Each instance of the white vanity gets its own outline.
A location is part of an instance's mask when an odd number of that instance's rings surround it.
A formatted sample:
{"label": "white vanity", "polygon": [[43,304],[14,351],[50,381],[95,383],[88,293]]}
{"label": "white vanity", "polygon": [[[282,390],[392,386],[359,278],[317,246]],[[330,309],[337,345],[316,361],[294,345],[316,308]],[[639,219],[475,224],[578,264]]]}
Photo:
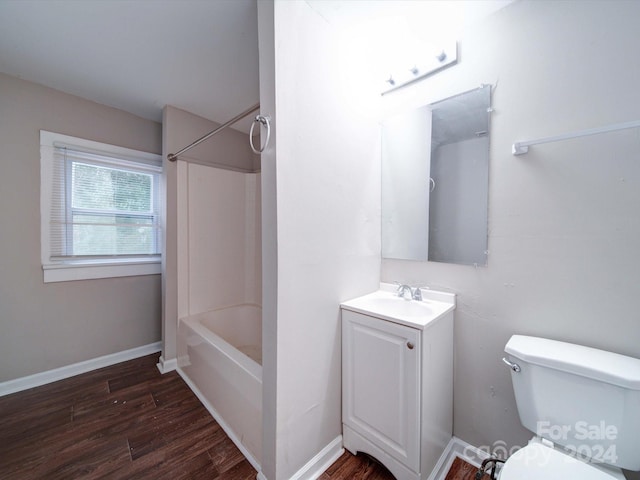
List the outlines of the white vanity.
{"label": "white vanity", "polygon": [[343,439],[345,448],[353,453],[363,452],[371,455],[385,465],[398,480],[425,480],[429,478],[452,435],[453,401],[453,313],[456,295],[422,289],[422,300],[406,300],[397,296],[395,286],[383,283],[379,291],[341,304],[342,328]]}

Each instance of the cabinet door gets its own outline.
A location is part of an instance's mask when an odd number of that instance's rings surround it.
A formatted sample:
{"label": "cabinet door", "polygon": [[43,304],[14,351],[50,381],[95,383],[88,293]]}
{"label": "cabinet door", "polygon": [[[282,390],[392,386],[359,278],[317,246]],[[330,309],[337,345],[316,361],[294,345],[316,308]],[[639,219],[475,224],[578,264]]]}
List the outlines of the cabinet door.
{"label": "cabinet door", "polygon": [[342,315],[343,347],[343,422],[414,471],[419,472],[420,418],[419,397],[420,393],[420,336],[418,330],[375,318],[343,310]]}

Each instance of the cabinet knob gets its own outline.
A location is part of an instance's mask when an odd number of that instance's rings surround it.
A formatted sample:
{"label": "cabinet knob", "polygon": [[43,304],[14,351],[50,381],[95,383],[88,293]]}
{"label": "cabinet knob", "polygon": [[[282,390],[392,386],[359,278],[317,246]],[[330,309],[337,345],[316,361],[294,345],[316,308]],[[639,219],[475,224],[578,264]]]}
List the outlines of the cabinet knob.
{"label": "cabinet knob", "polygon": [[414,349],[414,344],[411,342],[407,342],[407,346],[410,350]]}

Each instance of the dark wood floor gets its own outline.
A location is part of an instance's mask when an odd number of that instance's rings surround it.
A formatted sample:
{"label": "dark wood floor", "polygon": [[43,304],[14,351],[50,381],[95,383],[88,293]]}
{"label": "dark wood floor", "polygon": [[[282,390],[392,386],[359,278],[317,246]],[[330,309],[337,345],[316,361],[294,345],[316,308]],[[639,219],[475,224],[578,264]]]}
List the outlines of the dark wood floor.
{"label": "dark wood floor", "polygon": [[[458,457],[454,461],[450,468],[445,480],[474,480],[477,472],[478,468],[466,462]],[[486,474],[481,477],[484,480],[488,480],[490,476]]]}
{"label": "dark wood floor", "polygon": [[[395,477],[383,466],[374,459],[362,454],[355,456],[346,451],[318,480],[395,480]],[[456,457],[444,480],[475,480],[475,475],[478,469],[470,464]],[[488,480],[490,476],[484,475],[482,480]]]}
{"label": "dark wood floor", "polygon": [[[155,366],[158,354],[148,356],[0,398],[0,479],[48,479],[161,479],[254,480],[256,472],[175,371],[161,376]],[[321,480],[393,480],[393,476],[381,465],[364,455],[355,456],[346,453],[322,475]],[[468,476],[456,476],[453,467],[446,480],[473,480],[476,469]]]}
{"label": "dark wood floor", "polygon": [[175,371],[161,376],[156,367],[158,355],[150,355],[51,384],[0,398],[0,478],[5,479],[173,479],[225,479],[234,480],[255,479],[256,473]]}

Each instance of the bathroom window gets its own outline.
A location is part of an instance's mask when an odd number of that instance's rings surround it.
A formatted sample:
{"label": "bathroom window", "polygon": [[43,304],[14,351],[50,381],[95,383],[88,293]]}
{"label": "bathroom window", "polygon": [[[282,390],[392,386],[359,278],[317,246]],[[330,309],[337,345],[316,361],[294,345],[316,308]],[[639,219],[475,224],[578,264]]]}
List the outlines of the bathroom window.
{"label": "bathroom window", "polygon": [[162,168],[160,156],[45,131],[41,131],[41,221],[42,263],[45,282],[151,274],[160,273],[161,232],[160,227],[160,185]]}

